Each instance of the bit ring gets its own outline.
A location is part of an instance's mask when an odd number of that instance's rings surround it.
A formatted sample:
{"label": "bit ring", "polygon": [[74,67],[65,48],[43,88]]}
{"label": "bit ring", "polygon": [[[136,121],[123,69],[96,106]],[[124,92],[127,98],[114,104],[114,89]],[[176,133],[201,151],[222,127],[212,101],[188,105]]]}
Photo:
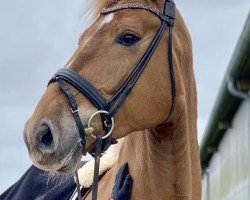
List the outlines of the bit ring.
{"label": "bit ring", "polygon": [[[91,122],[94,117],[98,114],[104,114],[108,115],[109,113],[107,111],[103,110],[100,110],[98,111],[94,113],[93,113],[89,119],[88,124],[88,128],[92,127],[91,126]],[[114,118],[112,117],[111,119],[112,125],[110,130],[106,135],[101,138],[104,139],[105,139],[110,136],[113,131],[114,127]],[[92,137],[96,138],[96,136],[92,134],[91,135]]]}

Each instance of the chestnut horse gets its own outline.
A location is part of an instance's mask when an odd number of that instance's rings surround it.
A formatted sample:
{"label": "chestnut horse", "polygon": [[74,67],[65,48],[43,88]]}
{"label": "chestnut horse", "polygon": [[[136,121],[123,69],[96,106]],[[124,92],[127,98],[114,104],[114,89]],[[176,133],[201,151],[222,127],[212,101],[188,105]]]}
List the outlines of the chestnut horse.
{"label": "chestnut horse", "polygon": [[[192,64],[192,46],[190,36],[180,13],[176,9],[176,17],[173,32],[173,58],[176,86],[175,108],[170,113],[173,99],[172,92],[172,82],[170,76],[168,49],[169,33],[165,32],[160,42],[142,74],[128,97],[114,117],[115,126],[111,137],[118,139],[124,137],[124,142],[121,147],[117,161],[113,167],[103,176],[99,183],[98,199],[107,200],[110,196],[117,171],[124,162],[128,162],[130,172],[134,181],[131,196],[131,200],[150,200],[154,199],[167,200],[201,200],[201,175],[198,151],[197,132],[197,99],[195,81]],[[98,0],[95,7],[96,19],[92,25],[80,36],[78,48],[66,66],[87,79],[106,100],[112,97],[131,73],[151,43],[161,24],[161,20],[153,14],[143,9],[123,9],[107,14],[99,14],[102,9],[133,2],[147,5],[160,11],[164,10],[164,0]],[[24,138],[34,165],[42,169],[62,173],[70,173],[77,170],[82,155],[92,150],[95,145],[95,138],[87,136],[84,150],[82,149],[81,140],[77,127],[64,94],[60,88],[57,82],[52,82],[48,87],[45,93],[39,102],[32,116],[26,124],[24,132]],[[75,88],[69,85],[78,105],[81,122],[86,125],[90,116],[98,110],[90,101]],[[92,123],[94,130],[102,134],[103,125],[100,118],[96,118]],[[90,193],[86,199],[92,198]]]}

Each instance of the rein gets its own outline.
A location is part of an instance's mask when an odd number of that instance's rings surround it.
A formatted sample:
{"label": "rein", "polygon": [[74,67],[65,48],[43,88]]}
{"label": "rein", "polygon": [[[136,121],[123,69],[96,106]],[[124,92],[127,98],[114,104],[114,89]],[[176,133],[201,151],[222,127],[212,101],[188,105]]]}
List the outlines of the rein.
{"label": "rein", "polygon": [[[161,25],[159,29],[148,48],[133,71],[113,96],[108,101],[101,95],[99,93],[95,87],[83,77],[72,69],[66,68],[58,70],[49,82],[48,85],[53,82],[57,81],[61,89],[65,94],[67,99],[80,136],[83,148],[84,150],[86,147],[86,137],[91,134],[96,140],[96,147],[95,152],[90,154],[95,158],[94,178],[93,183],[92,200],[97,200],[98,186],[98,179],[100,158],[102,153],[107,150],[110,145],[115,143],[117,141],[111,137],[114,126],[114,117],[121,107],[130,93],[143,72],[152,56],[167,28],[169,28],[168,55],[169,59],[169,66],[172,88],[172,103],[169,115],[173,112],[176,100],[176,87],[174,69],[172,57],[172,30],[174,26],[175,14],[175,3],[171,0],[165,0],[163,15],[160,11],[145,4],[139,3],[132,3],[124,4],[102,10],[100,14],[104,15],[121,10],[128,9],[143,9],[157,16],[161,21]],[[82,123],[79,114],[79,110],[75,99],[68,85],[68,83],[78,90],[99,110],[91,116],[87,125]],[[91,121],[95,115],[100,114],[103,128],[106,134],[103,138],[99,135],[93,135],[93,129],[91,126]],[[78,200],[81,200],[81,193],[78,178],[77,172],[75,172],[78,195]]]}

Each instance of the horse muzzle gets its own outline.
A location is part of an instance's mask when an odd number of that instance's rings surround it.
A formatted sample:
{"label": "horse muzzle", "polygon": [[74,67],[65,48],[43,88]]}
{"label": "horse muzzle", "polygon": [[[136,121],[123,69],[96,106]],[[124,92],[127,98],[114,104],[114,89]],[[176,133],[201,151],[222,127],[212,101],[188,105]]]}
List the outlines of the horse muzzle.
{"label": "horse muzzle", "polygon": [[34,165],[41,169],[48,171],[57,171],[60,173],[66,173],[75,171],[79,165],[82,154],[83,148],[81,141],[77,133],[75,135],[74,132],[76,132],[73,127],[63,128],[58,128],[61,127],[56,125],[49,119],[45,119],[33,126],[28,121],[24,130],[24,140],[28,149],[30,157]]}

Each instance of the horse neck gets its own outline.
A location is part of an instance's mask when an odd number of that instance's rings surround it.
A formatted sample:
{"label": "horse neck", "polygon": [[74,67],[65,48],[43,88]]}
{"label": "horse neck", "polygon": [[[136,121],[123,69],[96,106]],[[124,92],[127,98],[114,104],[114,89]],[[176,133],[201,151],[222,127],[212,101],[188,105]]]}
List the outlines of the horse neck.
{"label": "horse neck", "polygon": [[[134,181],[132,195],[132,199],[139,199],[143,197],[143,199],[176,199],[181,196],[185,199],[192,200],[201,198],[199,196],[194,190],[199,191],[199,181],[200,175],[199,166],[196,166],[198,162],[197,146],[196,130],[191,134],[188,131],[194,128],[188,125],[187,115],[179,115],[178,122],[159,126],[154,129],[137,132],[131,134],[125,138],[124,143],[121,149],[117,164],[119,166],[125,162],[128,162],[130,173],[133,177]],[[195,189],[192,185],[196,185]],[[192,142],[193,138],[196,141]]]}

